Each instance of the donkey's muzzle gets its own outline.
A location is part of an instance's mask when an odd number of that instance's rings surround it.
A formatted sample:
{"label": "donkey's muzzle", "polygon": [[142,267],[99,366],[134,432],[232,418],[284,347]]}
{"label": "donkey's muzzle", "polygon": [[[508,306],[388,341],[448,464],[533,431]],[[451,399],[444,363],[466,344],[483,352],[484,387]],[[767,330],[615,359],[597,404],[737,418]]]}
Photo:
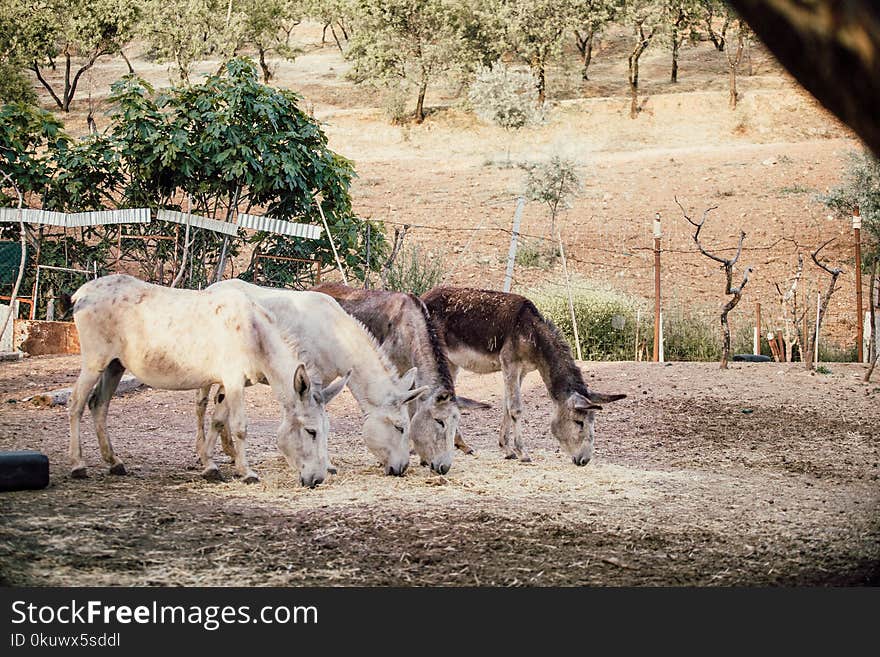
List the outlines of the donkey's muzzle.
{"label": "donkey's muzzle", "polygon": [[576,456],[572,458],[573,463],[578,466],[585,466],[590,462],[591,458],[584,456]]}
{"label": "donkey's muzzle", "polygon": [[441,475],[445,475],[450,469],[451,465],[447,463],[440,463],[438,464],[432,464],[431,469],[436,473]]}
{"label": "donkey's muzzle", "polygon": [[403,464],[399,466],[385,465],[385,474],[389,476],[402,476],[406,470],[408,464]]}
{"label": "donkey's muzzle", "polygon": [[324,481],[324,477],[320,476],[316,476],[308,478],[300,476],[300,482],[303,487],[307,487],[313,489]]}

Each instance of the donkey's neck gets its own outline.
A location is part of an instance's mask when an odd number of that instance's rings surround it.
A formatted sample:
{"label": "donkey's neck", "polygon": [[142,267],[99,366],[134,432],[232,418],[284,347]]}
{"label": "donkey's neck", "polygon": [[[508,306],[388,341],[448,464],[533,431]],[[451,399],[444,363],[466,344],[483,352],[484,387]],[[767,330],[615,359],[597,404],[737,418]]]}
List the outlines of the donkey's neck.
{"label": "donkey's neck", "polygon": [[535,364],[552,399],[558,403],[564,403],[573,392],[585,393],[587,388],[580,370],[574,361],[570,349],[556,330],[544,321],[536,318],[534,327],[535,345]]}
{"label": "donkey's neck", "polygon": [[405,327],[406,331],[404,338],[409,348],[412,366],[417,367],[416,386],[428,385],[433,390],[447,390],[454,394],[454,383],[452,379],[446,354],[446,347],[431,320],[425,308],[421,306],[418,310],[418,315],[410,318]]}
{"label": "donkey's neck", "polygon": [[356,322],[352,321],[351,326],[346,328],[339,340],[340,346],[352,372],[348,386],[352,394],[365,413],[369,413],[372,409],[387,404],[395,395],[398,376],[367,331]]}

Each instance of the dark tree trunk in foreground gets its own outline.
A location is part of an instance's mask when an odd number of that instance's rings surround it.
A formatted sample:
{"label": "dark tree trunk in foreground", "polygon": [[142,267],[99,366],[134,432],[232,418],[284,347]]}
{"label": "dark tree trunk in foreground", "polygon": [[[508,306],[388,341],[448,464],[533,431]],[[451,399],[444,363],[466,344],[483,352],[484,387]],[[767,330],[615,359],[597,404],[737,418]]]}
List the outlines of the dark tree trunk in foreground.
{"label": "dark tree trunk in foreground", "polygon": [[731,0],[731,3],[788,71],[827,108],[853,129],[876,154],[880,155],[880,19],[880,4],[875,0],[811,0]]}

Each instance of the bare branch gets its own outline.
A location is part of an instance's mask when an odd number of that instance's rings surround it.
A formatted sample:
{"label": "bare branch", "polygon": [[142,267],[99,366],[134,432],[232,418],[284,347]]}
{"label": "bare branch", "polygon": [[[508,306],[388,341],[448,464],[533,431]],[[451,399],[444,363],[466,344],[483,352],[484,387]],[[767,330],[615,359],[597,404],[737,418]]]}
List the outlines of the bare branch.
{"label": "bare branch", "polygon": [[820,262],[817,258],[818,253],[837,238],[833,237],[825,242],[814,251],[811,255],[813,261],[818,266],[831,275],[835,277],[842,273],[842,269],[836,268],[830,268],[825,264]]}

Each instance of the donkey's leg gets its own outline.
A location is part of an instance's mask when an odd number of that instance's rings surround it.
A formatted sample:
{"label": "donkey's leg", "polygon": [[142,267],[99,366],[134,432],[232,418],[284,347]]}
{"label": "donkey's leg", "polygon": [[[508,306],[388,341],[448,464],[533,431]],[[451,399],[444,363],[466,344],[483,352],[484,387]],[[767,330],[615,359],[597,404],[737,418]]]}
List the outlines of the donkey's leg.
{"label": "donkey's leg", "polygon": [[69,403],[69,414],[70,436],[69,455],[71,463],[71,478],[83,478],[87,476],[86,466],[82,456],[80,433],[80,424],[84,408],[92,389],[101,376],[102,370],[88,365],[84,362],[79,376],[73,388]]}
{"label": "donkey's leg", "polygon": [[245,449],[245,444],[247,436],[247,421],[244,403],[243,388],[231,388],[226,385],[226,395],[223,403],[227,408],[228,418],[226,424],[235,446],[235,470],[243,479],[245,483],[255,483],[259,481],[259,477],[248,465]]}
{"label": "donkey's leg", "polygon": [[[501,349],[500,358],[505,388],[504,418],[509,423],[502,422],[502,434],[505,428],[509,429],[507,435],[502,435],[502,447],[505,453],[505,458],[518,458],[524,462],[530,462],[530,458],[521,435],[521,426],[519,421],[523,411],[520,393],[520,385],[523,375],[523,367],[515,358],[512,346],[506,345]],[[510,433],[513,433],[513,446],[510,445]]]}
{"label": "donkey's leg", "polygon": [[514,449],[522,462],[531,462],[531,458],[528,452],[522,433],[522,425],[520,421],[523,411],[521,399],[521,385],[526,373],[525,369],[520,366],[516,384],[516,404],[514,407],[514,411],[511,415],[513,425],[514,441]]}
{"label": "donkey's leg", "polygon": [[204,454],[205,438],[204,419],[207,411],[207,407],[211,388],[211,384],[197,389],[195,398],[196,402],[196,414],[197,432],[195,448],[197,456],[199,457],[202,466],[206,466]]}
{"label": "donkey's leg", "polygon": [[228,422],[228,405],[225,401],[225,394],[219,402],[215,402],[205,441],[202,446],[202,450],[199,455],[203,465],[202,477],[209,481],[221,481],[222,479],[219,469],[213,459],[213,455],[218,435],[221,435],[228,432],[227,426]]}
{"label": "donkey's leg", "polygon": [[[463,453],[471,455],[475,453],[474,449],[469,446],[462,438],[460,426],[458,427],[454,439],[454,446],[463,452]],[[452,381],[455,382],[460,369],[458,365],[456,365],[449,361],[448,365]]]}
{"label": "donkey's leg", "polygon": [[126,475],[126,470],[124,464],[115,454],[107,430],[106,424],[110,401],[121,379],[125,369],[118,359],[114,359],[108,365],[103,372],[98,384],[94,389],[89,397],[88,404],[92,417],[102,456],[105,462],[110,465],[110,473],[116,475]]}

